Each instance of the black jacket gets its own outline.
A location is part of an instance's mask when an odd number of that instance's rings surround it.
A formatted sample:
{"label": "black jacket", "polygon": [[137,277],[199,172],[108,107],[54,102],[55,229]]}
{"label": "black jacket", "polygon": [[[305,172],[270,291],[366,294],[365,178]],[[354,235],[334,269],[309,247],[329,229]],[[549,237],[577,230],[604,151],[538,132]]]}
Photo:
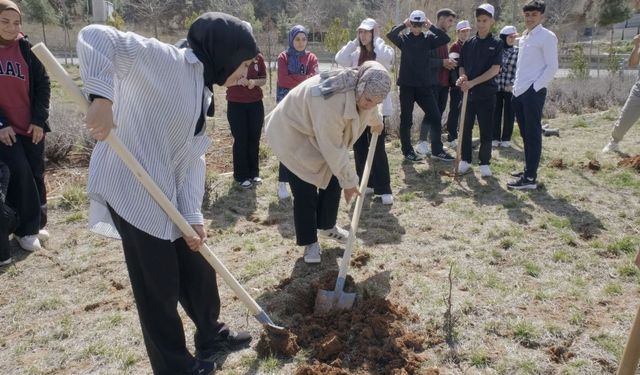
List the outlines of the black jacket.
{"label": "black jacket", "polygon": [[450,39],[446,33],[433,25],[429,29],[430,33],[422,33],[416,36],[412,33],[405,34],[401,33],[406,27],[403,23],[393,27],[391,31],[387,34],[388,39],[400,49],[402,54],[401,58],[399,74],[397,84],[401,86],[409,86],[418,87],[431,86],[437,83],[431,69],[430,51],[448,43]]}
{"label": "black jacket", "polygon": [[[31,123],[36,125],[42,127],[45,132],[50,132],[50,128],[48,122],[50,98],[51,90],[49,77],[43,65],[31,50],[32,45],[26,37],[19,40],[19,45],[22,55],[25,60],[29,70],[29,96],[31,108]],[[6,117],[0,111],[0,121],[3,125],[0,127],[4,127],[8,126]]]}

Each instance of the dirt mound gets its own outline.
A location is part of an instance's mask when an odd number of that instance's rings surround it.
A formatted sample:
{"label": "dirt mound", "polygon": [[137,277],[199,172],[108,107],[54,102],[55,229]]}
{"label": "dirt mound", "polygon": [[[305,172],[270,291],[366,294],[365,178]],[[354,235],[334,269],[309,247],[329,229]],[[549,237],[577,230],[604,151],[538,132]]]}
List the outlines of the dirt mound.
{"label": "dirt mound", "polygon": [[[414,329],[408,329],[419,320],[405,307],[397,305],[381,297],[367,297],[360,293],[352,310],[336,311],[323,315],[314,313],[313,308],[317,289],[333,290],[338,272],[332,271],[318,276],[316,280],[306,283],[285,282],[280,285],[288,303],[275,306],[279,316],[288,317],[289,321],[283,323],[297,338],[297,345],[309,352],[309,362],[297,368],[296,375],[374,373],[385,374],[417,374],[421,364],[426,359],[424,354],[426,337]],[[345,292],[355,292],[355,285],[353,279],[347,278]],[[263,351],[260,355],[269,354],[268,345],[266,352],[262,338],[257,347]]]}
{"label": "dirt mound", "polygon": [[554,159],[548,163],[548,167],[553,168],[564,169],[565,167],[563,161],[563,159]]}
{"label": "dirt mound", "polygon": [[361,268],[367,264],[371,257],[370,253],[366,252],[360,252],[356,254],[355,254],[352,259],[350,263],[350,266],[358,269]]}
{"label": "dirt mound", "polygon": [[625,167],[633,168],[634,169],[638,172],[640,172],[640,155],[638,155],[629,157],[623,159],[618,162],[618,166]]}

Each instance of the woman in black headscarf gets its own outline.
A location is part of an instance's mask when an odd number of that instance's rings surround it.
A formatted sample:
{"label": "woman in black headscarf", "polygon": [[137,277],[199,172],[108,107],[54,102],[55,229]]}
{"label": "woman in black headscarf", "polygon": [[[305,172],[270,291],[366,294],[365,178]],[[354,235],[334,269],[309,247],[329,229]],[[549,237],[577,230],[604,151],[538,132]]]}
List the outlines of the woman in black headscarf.
{"label": "woman in black headscarf", "polygon": [[[230,86],[246,75],[247,68],[257,54],[255,39],[240,19],[221,13],[205,13],[194,22],[188,33],[189,48],[182,49],[131,33],[123,33],[113,28],[99,25],[88,26],[81,31],[78,38],[78,53],[84,87],[92,102],[86,117],[86,126],[98,141],[104,140],[111,131],[115,132],[200,236],[191,239],[183,235],[108,146],[103,142],[97,142],[89,167],[88,195],[91,201],[89,223],[92,230],[103,235],[120,237],[151,366],[155,374],[212,374],[216,365],[207,360],[220,351],[247,346],[251,339],[247,332],[233,332],[218,320],[220,308],[215,272],[197,250],[206,237],[201,207],[204,190],[205,165],[204,158],[208,143],[205,129],[205,113],[213,115],[212,84]],[[196,355],[195,359],[186,347],[183,327],[177,309],[178,301],[196,326],[195,344]]]}

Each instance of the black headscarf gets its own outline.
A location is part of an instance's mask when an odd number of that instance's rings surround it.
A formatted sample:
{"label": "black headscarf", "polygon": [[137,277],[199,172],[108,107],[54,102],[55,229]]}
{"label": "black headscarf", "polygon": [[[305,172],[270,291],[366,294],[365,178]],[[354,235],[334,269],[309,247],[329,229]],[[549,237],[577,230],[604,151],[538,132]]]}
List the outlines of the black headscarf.
{"label": "black headscarf", "polygon": [[240,19],[224,13],[214,12],[209,12],[203,14],[194,21],[189,30],[187,38],[189,45],[204,66],[204,74],[205,84],[211,88],[213,84],[223,85],[229,76],[240,66],[241,62],[255,58],[259,52],[254,37],[248,28]]}

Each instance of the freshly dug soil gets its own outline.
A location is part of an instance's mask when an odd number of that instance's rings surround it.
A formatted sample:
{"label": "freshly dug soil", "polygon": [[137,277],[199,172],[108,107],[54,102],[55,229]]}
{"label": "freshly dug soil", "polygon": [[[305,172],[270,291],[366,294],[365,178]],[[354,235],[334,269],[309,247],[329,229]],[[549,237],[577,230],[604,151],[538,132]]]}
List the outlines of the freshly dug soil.
{"label": "freshly dug soil", "polygon": [[548,167],[553,168],[564,169],[565,165],[564,167],[563,159],[554,159],[548,163]]}
{"label": "freshly dug soil", "polygon": [[[327,271],[310,283],[286,281],[279,285],[280,293],[285,293],[287,303],[281,303],[272,307],[278,310],[278,316],[289,317],[285,325],[297,338],[297,345],[309,352],[309,362],[297,368],[296,375],[332,375],[372,373],[381,374],[418,374],[421,363],[425,361],[424,346],[426,339],[425,334],[407,329],[419,319],[405,308],[380,297],[363,297],[361,292],[351,310],[333,311],[325,315],[314,313],[315,297],[318,289],[333,290],[338,271]],[[260,356],[276,353],[286,354],[286,351],[274,351],[262,337],[257,348]],[[355,285],[352,278],[348,277],[345,286],[345,292],[355,292]]]}
{"label": "freshly dug soil", "polygon": [[634,169],[638,172],[640,172],[640,155],[638,155],[629,157],[623,159],[618,162],[618,166],[633,168]]}

